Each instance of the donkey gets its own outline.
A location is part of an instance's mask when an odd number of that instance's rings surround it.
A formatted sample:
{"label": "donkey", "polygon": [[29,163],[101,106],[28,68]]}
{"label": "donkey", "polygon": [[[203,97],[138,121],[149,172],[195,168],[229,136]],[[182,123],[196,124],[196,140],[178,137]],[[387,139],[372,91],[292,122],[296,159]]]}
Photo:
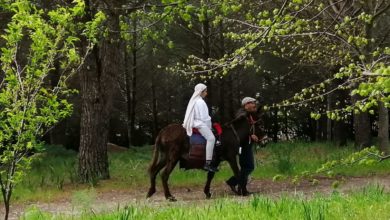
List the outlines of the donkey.
{"label": "donkey", "polygon": [[[179,124],[170,124],[161,130],[156,138],[152,160],[148,170],[150,178],[150,187],[147,194],[147,198],[151,197],[156,191],[156,175],[162,170],[161,175],[165,198],[170,201],[176,201],[176,199],[170,192],[168,185],[169,176],[179,160],[187,160],[190,148],[189,138],[186,133],[186,130]],[[263,132],[261,120],[254,120],[258,118],[256,114],[241,116],[223,126],[223,131],[220,138],[221,146],[215,147],[215,158],[213,161],[217,167],[224,159],[228,162],[236,178],[239,179],[239,170],[236,157],[239,152],[239,146],[244,146],[251,134],[256,134],[260,140],[265,136]],[[207,199],[211,197],[210,189],[210,185],[215,173],[213,172],[208,172],[206,186],[205,184],[204,190]]]}

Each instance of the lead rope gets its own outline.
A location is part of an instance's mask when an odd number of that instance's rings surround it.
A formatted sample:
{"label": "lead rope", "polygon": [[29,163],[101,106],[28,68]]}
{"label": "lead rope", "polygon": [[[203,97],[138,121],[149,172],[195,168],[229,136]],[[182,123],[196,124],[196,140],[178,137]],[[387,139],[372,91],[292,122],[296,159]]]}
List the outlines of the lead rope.
{"label": "lead rope", "polygon": [[[241,145],[240,144],[240,139],[235,128],[234,128],[233,124],[230,124],[230,128],[231,127],[234,134],[237,139],[238,143],[238,145]],[[241,146],[239,146],[239,150],[239,154],[241,154],[241,150],[242,150]]]}

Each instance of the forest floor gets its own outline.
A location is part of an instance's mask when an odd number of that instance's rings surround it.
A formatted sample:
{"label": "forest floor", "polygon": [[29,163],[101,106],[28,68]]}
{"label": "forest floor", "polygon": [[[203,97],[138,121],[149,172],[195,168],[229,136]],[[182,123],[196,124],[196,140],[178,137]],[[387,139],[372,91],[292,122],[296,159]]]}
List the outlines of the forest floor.
{"label": "forest floor", "polygon": [[[272,199],[276,199],[282,196],[298,196],[308,198],[317,194],[329,195],[335,191],[342,193],[348,193],[360,189],[365,186],[374,184],[383,187],[386,192],[390,192],[390,175],[384,175],[380,176],[372,175],[374,176],[350,177],[346,177],[338,178],[340,183],[336,190],[333,186],[335,179],[323,178],[318,178],[318,182],[315,186],[309,181],[303,181],[298,185],[294,185],[290,180],[276,181],[277,182],[267,179],[251,179],[249,183],[248,188],[254,195],[265,196]],[[93,198],[84,198],[84,202],[89,204],[84,204],[83,208],[95,213],[115,211],[120,207],[124,207],[128,205],[157,206],[169,205],[171,202],[166,201],[162,189],[161,184],[158,181],[157,192],[153,197],[146,199],[147,186],[136,189],[122,190],[107,189],[103,190],[95,188]],[[37,207],[40,211],[59,214],[70,215],[81,213],[82,208],[76,204],[70,193],[62,197],[49,202],[32,201],[14,204],[11,207],[11,219],[18,219],[27,210],[32,207]],[[171,186],[171,192],[178,199],[177,203],[206,203],[213,200],[223,198],[235,198],[238,200],[244,200],[251,197],[242,197],[234,195],[226,184],[220,182],[211,185],[213,195],[211,200],[206,200],[204,195],[202,186],[180,187]],[[0,214],[4,214],[4,208],[0,206]]]}

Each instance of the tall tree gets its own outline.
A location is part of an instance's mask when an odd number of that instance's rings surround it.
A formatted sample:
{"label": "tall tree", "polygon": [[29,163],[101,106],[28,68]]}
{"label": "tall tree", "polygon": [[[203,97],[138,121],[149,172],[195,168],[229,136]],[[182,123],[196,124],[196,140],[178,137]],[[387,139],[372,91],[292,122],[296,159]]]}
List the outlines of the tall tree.
{"label": "tall tree", "polygon": [[[66,84],[68,79],[76,72],[84,57],[78,55],[76,46],[82,29],[86,36],[86,41],[91,45],[89,40],[93,35],[94,27],[89,24],[83,24],[76,22],[84,15],[84,1],[74,1],[72,6],[58,6],[44,11],[39,5],[27,0],[20,0],[9,2],[0,1],[0,7],[11,13],[12,17],[8,23],[5,32],[1,36],[1,45],[0,64],[1,68],[0,77],[0,169],[0,185],[5,208],[5,219],[8,219],[11,197],[14,187],[27,173],[34,158],[30,153],[41,149],[42,144],[40,138],[62,119],[70,115],[73,106],[66,101],[67,94],[71,93]],[[53,74],[58,74],[55,86],[49,85]],[[56,61],[61,63],[60,67],[55,65]],[[23,53],[19,44],[23,44]],[[94,20],[95,25],[100,22]],[[84,52],[88,53],[89,48]]]}
{"label": "tall tree", "polygon": [[110,177],[109,172],[107,150],[109,122],[110,114],[112,103],[112,93],[115,79],[121,70],[123,56],[119,53],[121,47],[119,21],[120,11],[118,11],[124,3],[120,0],[107,2],[90,0],[87,3],[89,17],[85,19],[90,20],[99,9],[103,11],[106,16],[106,20],[104,26],[106,29],[104,37],[99,40],[98,44],[94,47],[93,52],[88,58],[80,75],[81,86],[82,108],[80,127],[79,169],[78,169],[80,178],[82,182],[96,181],[98,179],[107,179]]}

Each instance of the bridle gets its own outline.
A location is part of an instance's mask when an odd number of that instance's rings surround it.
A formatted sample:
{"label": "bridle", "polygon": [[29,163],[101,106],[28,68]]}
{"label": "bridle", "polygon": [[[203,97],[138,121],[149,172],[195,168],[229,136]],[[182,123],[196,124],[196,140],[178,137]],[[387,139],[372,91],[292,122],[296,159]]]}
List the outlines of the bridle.
{"label": "bridle", "polygon": [[250,126],[250,133],[251,135],[255,135],[256,130],[256,126],[255,126],[257,122],[258,122],[262,119],[254,120],[252,116],[253,115],[249,115],[248,119]]}

